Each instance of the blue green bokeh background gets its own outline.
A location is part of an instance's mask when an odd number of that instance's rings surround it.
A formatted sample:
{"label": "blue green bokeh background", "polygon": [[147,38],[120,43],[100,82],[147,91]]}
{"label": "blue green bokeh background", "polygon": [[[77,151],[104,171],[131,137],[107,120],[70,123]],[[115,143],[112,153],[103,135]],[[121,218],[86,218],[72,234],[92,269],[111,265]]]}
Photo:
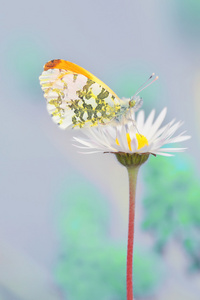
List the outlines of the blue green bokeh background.
{"label": "blue green bokeh background", "polygon": [[16,2],[4,2],[1,8],[0,31],[1,45],[0,76],[1,88],[0,167],[0,300],[90,300],[125,300],[125,273],[128,212],[128,183],[126,170],[118,164],[114,156],[110,154],[81,155],[72,144],[72,137],[81,133],[59,130],[48,115],[38,78],[45,63],[51,59],[60,58],[74,62],[87,69],[101,79],[121,97],[130,97],[152,72],[159,74],[159,81],[141,93],[146,115],[155,107],[157,114],[167,105],[168,111],[166,122],[174,118],[185,121],[182,128],[193,137],[183,145],[189,148],[184,154],[177,154],[172,158],[152,157],[140,170],[137,189],[134,276],[135,295],[137,300],[169,300],[182,299],[199,300],[200,290],[200,191],[199,183],[200,69],[200,0],[150,1],[125,0],[79,1],[28,1],[20,0]]}

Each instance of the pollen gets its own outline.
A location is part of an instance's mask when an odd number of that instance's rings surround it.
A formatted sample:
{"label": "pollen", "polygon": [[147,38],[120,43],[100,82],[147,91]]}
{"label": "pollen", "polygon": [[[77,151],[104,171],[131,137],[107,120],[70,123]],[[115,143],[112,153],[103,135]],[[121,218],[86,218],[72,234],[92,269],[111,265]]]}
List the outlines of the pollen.
{"label": "pollen", "polygon": [[[131,141],[130,134],[128,133],[126,133],[126,137],[128,145],[130,151],[132,151],[131,146]],[[118,146],[120,146],[118,139],[117,137],[115,141]]]}
{"label": "pollen", "polygon": [[[148,146],[148,141],[146,137],[137,133],[136,134],[136,138],[138,142],[138,146],[137,150],[141,149],[142,148],[146,145]],[[129,133],[126,133],[126,137],[128,145],[130,151],[132,151],[131,144],[131,138]],[[117,137],[115,141],[118,146],[120,146],[120,144],[118,139]]]}
{"label": "pollen", "polygon": [[126,133],[126,137],[128,145],[130,151],[132,151],[131,146],[131,141],[130,134],[128,133]]}
{"label": "pollen", "polygon": [[136,132],[136,137],[138,142],[138,146],[137,150],[138,150],[147,145],[148,147],[148,141],[146,137],[137,133]]}

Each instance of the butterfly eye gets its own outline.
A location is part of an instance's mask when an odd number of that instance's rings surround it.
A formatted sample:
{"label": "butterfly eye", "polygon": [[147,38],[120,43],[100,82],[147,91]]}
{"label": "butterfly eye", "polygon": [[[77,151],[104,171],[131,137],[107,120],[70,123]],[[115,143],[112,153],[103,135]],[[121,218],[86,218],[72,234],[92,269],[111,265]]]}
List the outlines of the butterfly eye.
{"label": "butterfly eye", "polygon": [[135,106],[136,102],[136,100],[132,99],[129,101],[129,107],[131,108]]}

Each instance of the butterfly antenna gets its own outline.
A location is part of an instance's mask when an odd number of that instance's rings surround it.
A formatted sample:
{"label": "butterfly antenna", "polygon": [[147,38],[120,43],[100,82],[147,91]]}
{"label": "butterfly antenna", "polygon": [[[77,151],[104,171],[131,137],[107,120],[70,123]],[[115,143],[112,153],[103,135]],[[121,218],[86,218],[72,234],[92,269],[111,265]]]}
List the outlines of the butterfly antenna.
{"label": "butterfly antenna", "polygon": [[141,91],[145,89],[158,79],[160,77],[156,76],[150,83],[149,80],[151,80],[155,75],[155,73],[152,73],[152,74],[148,79],[145,83],[144,81],[144,85],[143,83],[136,92],[133,97],[138,95]]}

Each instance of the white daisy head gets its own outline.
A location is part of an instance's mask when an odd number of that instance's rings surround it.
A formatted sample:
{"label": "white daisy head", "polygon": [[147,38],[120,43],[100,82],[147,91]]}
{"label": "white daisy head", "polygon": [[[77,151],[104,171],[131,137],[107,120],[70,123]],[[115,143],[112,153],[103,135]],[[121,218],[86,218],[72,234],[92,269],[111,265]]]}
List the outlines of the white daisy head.
{"label": "white daisy head", "polygon": [[155,114],[155,110],[152,110],[145,122],[145,115],[143,110],[140,110],[135,119],[134,111],[132,114],[132,120],[126,123],[120,123],[116,126],[100,125],[96,127],[90,128],[86,131],[84,131],[84,137],[73,138],[77,142],[75,146],[81,148],[83,153],[109,152],[112,153],[125,153],[132,154],[136,153],[140,155],[145,154],[161,155],[166,156],[172,156],[172,152],[182,152],[187,148],[171,148],[169,147],[163,148],[164,145],[172,144],[184,141],[191,138],[183,132],[177,135],[175,133],[183,123],[174,120],[163,126],[161,126],[168,110],[165,107],[154,121]]}

